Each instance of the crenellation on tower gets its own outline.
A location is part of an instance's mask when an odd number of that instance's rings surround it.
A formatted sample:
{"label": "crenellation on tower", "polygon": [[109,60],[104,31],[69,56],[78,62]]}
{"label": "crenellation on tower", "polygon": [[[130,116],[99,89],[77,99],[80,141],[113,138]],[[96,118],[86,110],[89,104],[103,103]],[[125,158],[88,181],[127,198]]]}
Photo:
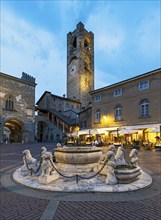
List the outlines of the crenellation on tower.
{"label": "crenellation on tower", "polygon": [[32,83],[35,83],[35,78],[28,74],[24,72],[22,72],[22,74],[21,79]]}

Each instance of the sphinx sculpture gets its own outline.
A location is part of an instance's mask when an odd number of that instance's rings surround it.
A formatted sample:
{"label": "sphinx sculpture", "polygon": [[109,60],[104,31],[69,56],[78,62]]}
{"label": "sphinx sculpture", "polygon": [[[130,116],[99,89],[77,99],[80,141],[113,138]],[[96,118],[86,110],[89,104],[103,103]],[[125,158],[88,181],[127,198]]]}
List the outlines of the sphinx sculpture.
{"label": "sphinx sculpture", "polygon": [[30,150],[27,149],[23,151],[23,160],[24,164],[21,168],[21,172],[23,176],[26,176],[31,174],[31,170],[30,172],[31,168],[32,170],[36,170],[38,166],[37,161],[36,159],[32,157]]}
{"label": "sphinx sculpture", "polygon": [[137,167],[138,165],[138,150],[136,149],[132,149],[129,155],[129,156],[131,160],[131,165]]}
{"label": "sphinx sculpture", "polygon": [[52,174],[52,171],[54,171],[54,168],[51,163],[52,163],[52,154],[51,152],[47,152],[47,151],[43,153],[41,157],[41,167],[42,171],[41,176],[47,176]]}
{"label": "sphinx sculpture", "polygon": [[123,147],[119,146],[121,147],[118,147],[115,157],[115,162],[117,166],[122,165],[127,165],[126,161],[125,160],[124,151]]}
{"label": "sphinx sculpture", "polygon": [[114,168],[115,170],[116,165],[114,157],[114,152],[110,151],[108,151],[107,154],[107,160],[108,158],[107,165],[107,171],[106,184],[111,185],[117,184],[118,181],[115,175]]}
{"label": "sphinx sculpture", "polygon": [[41,175],[39,177],[39,182],[43,184],[47,184],[59,178],[59,175],[54,168],[55,164],[54,166],[52,152],[44,151],[41,156]]}

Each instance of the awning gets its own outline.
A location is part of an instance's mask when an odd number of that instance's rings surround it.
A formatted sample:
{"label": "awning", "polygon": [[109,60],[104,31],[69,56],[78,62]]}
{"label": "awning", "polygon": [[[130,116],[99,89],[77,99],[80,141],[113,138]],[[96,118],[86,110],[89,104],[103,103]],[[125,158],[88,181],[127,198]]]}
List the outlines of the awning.
{"label": "awning", "polygon": [[111,132],[110,134],[132,134],[137,133],[140,131],[138,130],[134,130],[123,128],[123,129],[116,131]]}
{"label": "awning", "polygon": [[161,124],[156,123],[154,124],[143,124],[139,125],[125,126],[121,126],[121,128],[132,129],[133,130],[137,130],[142,129],[140,130],[145,129],[151,128],[154,129],[158,127],[158,129],[161,125]]}
{"label": "awning", "polygon": [[155,133],[160,132],[160,128],[157,128],[153,129],[149,132],[157,132]]}
{"label": "awning", "polygon": [[[145,129],[149,129],[149,132],[160,132],[160,128],[161,124],[147,124],[143,125],[137,125],[127,126],[113,127],[97,128],[90,129],[86,129],[71,133],[70,135],[74,136],[85,135],[104,134],[108,132],[110,132],[110,134],[132,134],[137,133],[142,130]],[[117,131],[118,129],[118,133]]]}
{"label": "awning", "polygon": [[92,134],[103,134],[108,133],[106,132],[108,131],[103,128],[99,128],[97,129],[91,129],[90,132]]}

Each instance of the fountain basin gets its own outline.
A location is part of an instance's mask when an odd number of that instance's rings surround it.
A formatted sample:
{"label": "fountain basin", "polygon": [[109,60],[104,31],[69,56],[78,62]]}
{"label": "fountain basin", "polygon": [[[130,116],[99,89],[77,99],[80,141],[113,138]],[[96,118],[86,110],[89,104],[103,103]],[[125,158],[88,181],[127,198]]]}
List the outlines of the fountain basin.
{"label": "fountain basin", "polygon": [[97,163],[99,159],[102,154],[101,148],[100,147],[90,146],[81,146],[77,147],[67,147],[59,148],[55,149],[55,153],[54,153],[57,164],[56,164],[58,169],[61,171],[76,173],[86,173],[92,170],[92,169]]}
{"label": "fountain basin", "polygon": [[[139,167],[134,167],[127,165],[123,165],[121,166],[117,166],[114,171],[116,177],[118,181],[118,183],[127,184],[125,183],[130,183],[136,181],[138,177],[141,173],[141,168]],[[102,164],[97,164],[94,168],[93,170],[96,174],[100,169],[101,171],[101,169],[103,165],[103,162]],[[107,174],[107,165],[104,165],[106,166],[102,169],[101,174],[106,176]]]}
{"label": "fountain basin", "polygon": [[117,178],[119,183],[130,183],[137,180],[138,177],[141,173],[141,168],[139,167],[133,167],[128,165],[124,165],[122,166],[118,166],[115,168],[115,172],[116,178]]}

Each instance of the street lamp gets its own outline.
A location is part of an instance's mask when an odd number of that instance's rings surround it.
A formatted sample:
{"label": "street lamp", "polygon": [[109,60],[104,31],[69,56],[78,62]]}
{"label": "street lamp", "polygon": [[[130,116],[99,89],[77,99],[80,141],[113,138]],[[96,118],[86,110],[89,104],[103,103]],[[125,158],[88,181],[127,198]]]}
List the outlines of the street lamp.
{"label": "street lamp", "polygon": [[119,138],[119,131],[121,127],[120,125],[117,129],[117,138]]}
{"label": "street lamp", "polygon": [[105,114],[103,117],[104,120],[107,120],[107,116]]}

